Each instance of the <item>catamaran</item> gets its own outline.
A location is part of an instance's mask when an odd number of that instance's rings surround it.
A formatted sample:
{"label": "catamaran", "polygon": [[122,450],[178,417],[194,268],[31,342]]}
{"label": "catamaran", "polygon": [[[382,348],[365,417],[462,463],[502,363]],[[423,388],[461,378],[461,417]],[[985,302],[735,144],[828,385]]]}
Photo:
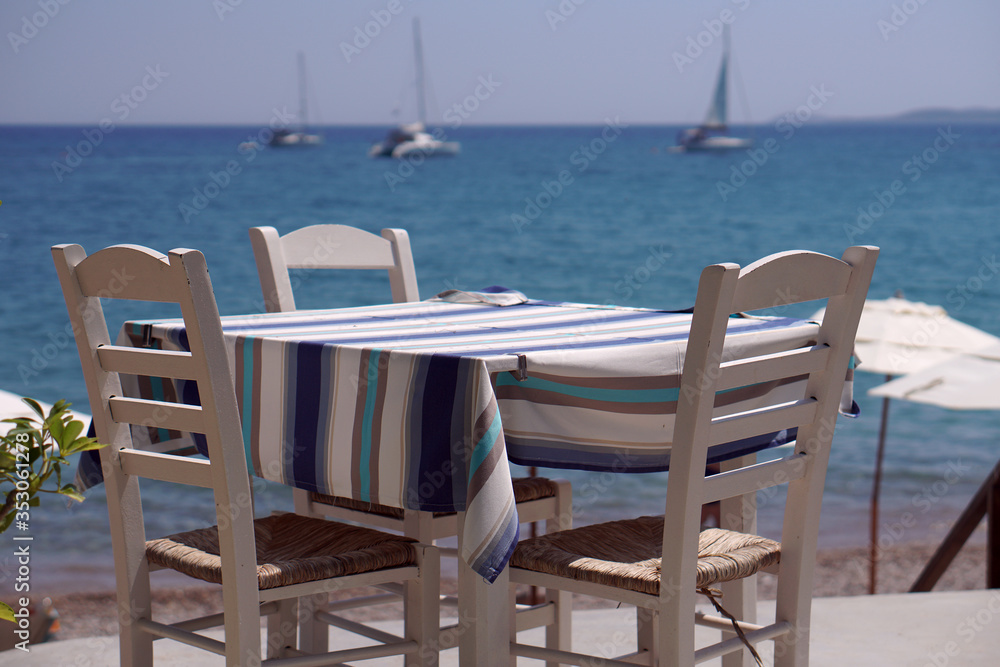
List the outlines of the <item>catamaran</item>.
{"label": "catamaran", "polygon": [[401,125],[391,130],[383,141],[373,145],[368,152],[371,157],[386,157],[401,158],[417,153],[425,156],[440,155],[456,155],[460,149],[460,143],[441,141],[426,131],[426,112],[423,57],[419,21],[415,17],[413,24],[417,82],[418,122]]}
{"label": "catamaran", "polygon": [[311,134],[307,131],[307,104],[306,81],[304,53],[298,52],[299,104],[298,129],[286,128],[277,129],[268,143],[270,147],[283,147],[317,145],[321,144],[323,140],[321,135]]}
{"label": "catamaran", "polygon": [[704,121],[700,126],[681,131],[677,138],[677,146],[670,148],[675,152],[726,151],[750,147],[753,143],[753,139],[727,136],[727,105],[729,42],[728,26],[724,34],[724,50],[713,97]]}

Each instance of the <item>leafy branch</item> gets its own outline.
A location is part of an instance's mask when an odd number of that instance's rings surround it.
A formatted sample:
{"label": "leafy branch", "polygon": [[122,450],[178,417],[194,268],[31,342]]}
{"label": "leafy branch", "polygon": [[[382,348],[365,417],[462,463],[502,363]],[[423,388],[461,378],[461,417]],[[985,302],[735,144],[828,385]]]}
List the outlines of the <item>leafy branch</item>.
{"label": "leafy branch", "polygon": [[[0,436],[0,497],[4,498],[0,511],[0,533],[6,531],[15,520],[28,517],[28,508],[40,506],[40,493],[58,494],[81,503],[85,499],[73,484],[64,484],[62,480],[63,467],[69,464],[67,456],[104,447],[97,439],[83,436],[84,422],[74,418],[69,410],[70,404],[63,400],[54,403],[47,416],[37,401],[23,397],[24,401],[39,418],[14,418],[1,420],[14,425],[6,435]],[[12,609],[0,602],[0,619],[14,620]],[[54,485],[48,483],[54,474]]]}

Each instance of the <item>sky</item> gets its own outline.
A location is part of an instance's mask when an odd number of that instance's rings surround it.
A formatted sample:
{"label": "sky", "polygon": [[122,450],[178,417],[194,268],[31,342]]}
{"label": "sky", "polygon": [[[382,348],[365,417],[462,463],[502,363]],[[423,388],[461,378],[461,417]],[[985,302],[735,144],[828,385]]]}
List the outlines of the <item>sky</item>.
{"label": "sky", "polygon": [[731,122],[766,123],[805,104],[816,114],[834,118],[884,116],[921,108],[1000,108],[1000,3],[995,0],[559,0],[486,2],[478,0],[96,0],[2,0],[0,7],[0,123],[97,125],[104,118],[119,124],[265,124],[278,112],[298,113],[297,52],[305,54],[309,121],[318,124],[385,124],[416,119],[413,19],[420,18],[428,83],[429,115],[432,123],[460,117],[467,124],[599,124],[616,115],[628,123],[694,123],[705,115],[723,50],[722,23],[730,24],[732,57],[730,95]]}

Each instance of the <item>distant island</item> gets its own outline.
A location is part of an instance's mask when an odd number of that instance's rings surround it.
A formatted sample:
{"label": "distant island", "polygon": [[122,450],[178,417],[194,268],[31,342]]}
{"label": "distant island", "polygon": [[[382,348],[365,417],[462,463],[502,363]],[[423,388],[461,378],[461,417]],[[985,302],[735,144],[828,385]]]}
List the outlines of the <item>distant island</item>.
{"label": "distant island", "polygon": [[971,109],[926,108],[911,111],[885,119],[895,122],[930,123],[981,123],[985,124],[1000,123],[1000,109],[975,108]]}
{"label": "distant island", "polygon": [[[1000,109],[977,108],[963,109],[937,108],[926,108],[913,110],[890,116],[868,117],[846,117],[814,116],[811,122],[836,124],[849,123],[924,124],[1000,124]],[[777,120],[784,116],[779,116]]]}

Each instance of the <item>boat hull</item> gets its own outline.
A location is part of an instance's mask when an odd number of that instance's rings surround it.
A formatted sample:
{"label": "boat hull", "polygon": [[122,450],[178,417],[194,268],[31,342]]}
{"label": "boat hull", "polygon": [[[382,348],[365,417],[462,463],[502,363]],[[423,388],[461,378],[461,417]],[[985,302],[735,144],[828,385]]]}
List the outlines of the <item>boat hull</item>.
{"label": "boat hull", "polygon": [[269,146],[278,147],[311,146],[323,144],[323,140],[320,135],[310,134],[303,132],[292,132],[284,134],[276,134],[268,143]]}
{"label": "boat hull", "polygon": [[700,141],[694,141],[687,144],[676,146],[671,149],[674,152],[725,152],[753,147],[753,140],[745,138],[717,136],[715,137],[710,137]]}
{"label": "boat hull", "polygon": [[392,131],[384,141],[373,145],[369,151],[370,157],[384,157],[403,158],[417,154],[427,157],[434,156],[451,156],[460,153],[460,144],[456,142],[444,142],[434,138],[431,134],[423,131],[423,124],[404,126]]}

